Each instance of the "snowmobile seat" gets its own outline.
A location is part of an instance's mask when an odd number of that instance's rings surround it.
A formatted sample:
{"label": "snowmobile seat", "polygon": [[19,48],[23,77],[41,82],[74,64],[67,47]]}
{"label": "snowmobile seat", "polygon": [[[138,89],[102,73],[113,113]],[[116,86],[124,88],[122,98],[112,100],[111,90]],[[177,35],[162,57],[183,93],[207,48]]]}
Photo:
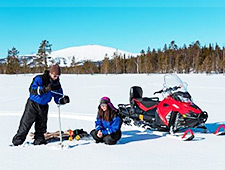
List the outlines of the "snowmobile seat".
{"label": "snowmobile seat", "polygon": [[140,99],[142,98],[143,92],[142,88],[138,86],[134,86],[130,88],[130,105],[131,103],[133,99],[133,98]]}
{"label": "snowmobile seat", "polygon": [[146,97],[143,98],[142,96],[143,92],[141,87],[137,86],[133,86],[132,88],[131,86],[130,93],[130,103],[132,108],[135,108],[133,107],[137,106],[142,110],[146,112],[152,109],[156,108],[159,101],[159,98],[157,97],[148,98]]}

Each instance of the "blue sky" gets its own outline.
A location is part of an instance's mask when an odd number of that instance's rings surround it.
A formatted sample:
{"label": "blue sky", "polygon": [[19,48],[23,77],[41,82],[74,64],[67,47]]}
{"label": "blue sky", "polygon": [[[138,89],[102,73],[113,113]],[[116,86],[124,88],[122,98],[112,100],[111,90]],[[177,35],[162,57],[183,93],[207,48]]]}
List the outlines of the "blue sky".
{"label": "blue sky", "polygon": [[15,47],[20,51],[20,54],[25,54],[36,53],[42,40],[48,40],[52,45],[52,51],[69,47],[93,44],[108,46],[131,52],[139,52],[143,49],[146,50],[148,46],[152,49],[163,48],[164,44],[169,44],[173,39],[178,46],[188,45],[197,40],[203,45],[208,45],[209,43],[218,44],[225,47],[225,1],[221,0],[216,0],[212,1],[206,0],[184,0],[180,2],[180,0],[103,0],[96,1],[92,0],[67,0],[66,2],[62,0],[8,0],[6,1],[0,0],[0,58],[6,57],[8,49]]}

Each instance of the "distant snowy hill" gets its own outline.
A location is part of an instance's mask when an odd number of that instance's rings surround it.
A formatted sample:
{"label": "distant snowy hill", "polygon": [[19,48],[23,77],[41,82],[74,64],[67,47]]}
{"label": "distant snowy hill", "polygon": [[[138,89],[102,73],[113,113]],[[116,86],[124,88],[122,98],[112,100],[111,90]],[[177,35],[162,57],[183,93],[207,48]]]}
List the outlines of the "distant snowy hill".
{"label": "distant snowy hill", "polygon": [[[53,50],[47,60],[49,66],[53,63],[58,63],[62,67],[70,67],[72,62],[74,56],[74,58],[76,63],[78,62],[82,64],[84,61],[88,60],[93,62],[102,61],[106,56],[110,59],[112,59],[114,55],[116,55],[128,58],[132,56],[135,57],[140,54],[138,53],[133,53],[121,50],[114,48],[98,45],[87,45],[83,46],[80,46],[67,48],[55,51],[54,52]],[[28,65],[32,67],[35,66],[35,59],[37,59],[37,55],[35,54],[27,54],[25,55],[20,55],[18,58],[22,66],[24,62],[25,59],[27,63],[27,65]],[[6,63],[6,59],[0,59],[0,63]]]}
{"label": "distant snowy hill", "polygon": [[70,66],[70,65],[74,56],[75,60],[75,62],[82,62],[86,60],[94,61],[94,62],[98,61],[102,61],[106,55],[110,60],[115,54],[118,55],[128,57],[135,56],[135,57],[139,54],[135,53],[132,53],[114,48],[104,46],[96,45],[86,45],[84,46],[72,47],[56,51],[53,51],[50,56],[51,56],[54,61],[59,63],[61,67],[62,66]]}

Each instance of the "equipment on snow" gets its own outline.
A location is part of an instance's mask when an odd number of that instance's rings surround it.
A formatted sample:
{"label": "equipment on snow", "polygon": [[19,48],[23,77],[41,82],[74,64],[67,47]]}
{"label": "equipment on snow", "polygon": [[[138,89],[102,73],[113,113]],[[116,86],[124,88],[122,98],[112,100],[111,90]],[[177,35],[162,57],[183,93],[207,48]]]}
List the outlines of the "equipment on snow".
{"label": "equipment on snow", "polygon": [[[59,146],[60,144],[61,148],[63,148],[63,144],[61,143],[63,142],[62,137],[61,123],[60,108],[61,104],[57,104],[58,109],[58,113],[59,125],[59,129],[60,141]],[[59,102],[57,103],[60,103],[60,101],[65,95],[64,94],[53,91],[50,91],[55,94],[62,95],[62,96],[63,97],[59,98]]]}
{"label": "equipment on snow", "polygon": [[60,104],[56,105],[58,106],[58,112],[59,126],[59,131],[60,137],[60,141],[59,146],[60,144],[61,148],[63,147],[62,142],[63,142],[62,137],[61,125],[61,121],[60,110]]}
{"label": "equipment on snow", "polygon": [[61,147],[63,147],[62,144],[62,139],[61,128],[61,124],[60,109],[60,105],[65,104],[70,102],[69,97],[61,93],[53,91],[51,91],[52,93],[63,96],[59,98],[57,106],[58,106],[58,114],[59,122],[59,126],[60,132],[59,130],[60,134],[60,143]]}
{"label": "equipment on snow", "polygon": [[69,136],[69,141],[72,141],[73,139],[74,132],[71,130],[69,130],[69,134],[70,138]]}
{"label": "equipment on snow", "polygon": [[[70,129],[66,131],[61,131],[62,137],[63,142],[65,140],[73,141],[72,140],[74,139],[78,141],[78,140],[83,139],[88,139],[90,136],[87,132],[82,129],[78,129],[72,130]],[[45,139],[47,142],[47,143],[55,141],[59,141],[60,139],[59,140],[60,135],[60,131],[55,131],[57,132],[46,132],[44,135]],[[34,139],[34,134],[32,131],[29,135],[31,139]]]}

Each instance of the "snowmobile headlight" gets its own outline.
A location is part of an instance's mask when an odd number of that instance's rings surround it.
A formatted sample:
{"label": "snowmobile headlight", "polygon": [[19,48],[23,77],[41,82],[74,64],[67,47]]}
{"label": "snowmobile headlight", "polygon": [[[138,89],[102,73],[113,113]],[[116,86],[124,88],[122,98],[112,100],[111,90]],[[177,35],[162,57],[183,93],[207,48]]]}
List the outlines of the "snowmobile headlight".
{"label": "snowmobile headlight", "polygon": [[182,115],[184,116],[182,117],[187,118],[187,115],[185,114]]}
{"label": "snowmobile headlight", "polygon": [[188,113],[187,113],[182,115],[184,119],[185,118],[191,117],[192,116]]}

